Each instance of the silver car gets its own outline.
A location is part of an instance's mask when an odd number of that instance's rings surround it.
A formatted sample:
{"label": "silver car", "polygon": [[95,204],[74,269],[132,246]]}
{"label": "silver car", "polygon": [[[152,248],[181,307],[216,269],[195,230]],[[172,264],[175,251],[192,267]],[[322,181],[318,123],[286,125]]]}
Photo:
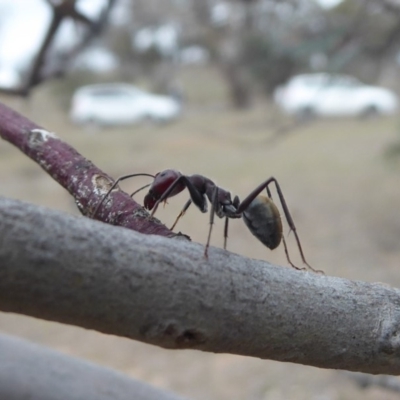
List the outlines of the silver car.
{"label": "silver car", "polygon": [[144,120],[150,120],[158,122],[166,122],[177,118],[181,112],[181,106],[178,101],[171,97],[153,94],[142,90],[130,84],[118,83],[111,84],[98,84],[86,86],[77,89],[73,96],[70,114],[72,121],[79,124],[91,123],[101,125],[116,125],[137,123]]}
{"label": "silver car", "polygon": [[387,115],[395,113],[398,108],[398,99],[395,93],[382,87],[367,85],[353,77],[345,75],[333,75],[325,73],[319,73],[317,74],[307,74],[294,76],[285,85],[278,87],[274,94],[274,100],[285,112],[300,116],[310,116],[314,115],[323,116],[364,116],[376,114]]}

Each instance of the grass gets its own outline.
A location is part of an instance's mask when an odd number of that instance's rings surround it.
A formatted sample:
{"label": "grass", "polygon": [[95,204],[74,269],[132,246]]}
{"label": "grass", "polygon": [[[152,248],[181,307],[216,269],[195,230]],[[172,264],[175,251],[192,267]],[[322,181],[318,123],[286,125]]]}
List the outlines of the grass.
{"label": "grass", "polygon": [[[60,92],[60,83],[39,88],[27,104],[12,98],[1,99],[36,122],[53,131],[100,167],[115,177],[132,172],[154,173],[167,168],[176,168],[187,174],[202,173],[243,198],[257,185],[272,175],[279,180],[297,227],[306,257],[315,268],[323,269],[327,274],[361,280],[384,282],[396,286],[400,285],[399,261],[400,251],[400,205],[399,164],[387,161],[385,154],[397,141],[398,118],[381,118],[365,121],[355,119],[319,120],[276,137],[276,127],[288,123],[268,102],[261,99],[253,109],[243,112],[235,112],[225,103],[226,90],[216,71],[196,68],[182,71],[189,104],[181,121],[165,126],[144,125],[94,131],[72,125],[68,120],[65,93]],[[0,329],[124,370],[138,378],[177,391],[194,399],[282,399],[295,400],[319,398],[323,395],[330,399],[360,399],[391,398],[382,391],[362,391],[334,373],[306,367],[226,355],[216,355],[185,351],[172,352],[141,344],[80,329],[12,315],[0,315]],[[21,153],[6,142],[0,142],[0,195],[17,198],[72,213],[78,213],[70,196]],[[256,241],[241,221],[232,221],[228,246],[236,252],[287,266],[283,250],[279,248],[272,252]],[[192,207],[177,228],[190,235],[194,241],[205,243],[209,219]],[[156,214],[169,226],[187,199],[187,193],[171,199],[168,205]],[[214,246],[222,246],[222,223],[218,220],[211,239]],[[145,182],[142,177],[123,184],[128,192]],[[289,249],[293,259],[299,262],[297,249],[290,235]],[[68,88],[68,81],[61,83]]]}

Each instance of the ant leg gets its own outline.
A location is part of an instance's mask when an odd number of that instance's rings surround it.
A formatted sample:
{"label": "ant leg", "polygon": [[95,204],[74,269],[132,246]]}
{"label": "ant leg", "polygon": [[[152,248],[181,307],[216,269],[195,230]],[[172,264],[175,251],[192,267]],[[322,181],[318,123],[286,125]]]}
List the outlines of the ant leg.
{"label": "ant leg", "polygon": [[227,217],[225,217],[224,234],[224,250],[226,250],[227,246],[228,232],[229,222],[229,218]]}
{"label": "ant leg", "polygon": [[172,231],[175,227],[180,218],[184,215],[187,210],[192,203],[192,201],[190,198],[184,206],[180,213],[177,217],[174,223],[170,229]]}
{"label": "ant leg", "polygon": [[204,255],[208,260],[208,250],[210,242],[212,229],[214,222],[214,218],[215,212],[218,202],[218,188],[216,185],[213,189],[212,196],[211,211],[210,209],[209,231],[207,240],[204,253]]}
{"label": "ant leg", "polygon": [[303,252],[299,237],[297,233],[296,227],[292,218],[280,187],[279,184],[275,178],[271,178],[271,182],[274,182],[280,201],[285,214],[286,219],[289,225],[291,231],[293,231],[296,241],[301,257],[302,260],[305,265],[314,272],[317,273],[323,273],[323,271],[319,270],[315,270],[306,260]]}
{"label": "ant leg", "polygon": [[288,250],[287,246],[286,241],[283,235],[282,236],[282,240],[286,257],[287,257],[287,260],[292,267],[297,270],[306,270],[306,268],[302,268],[298,267],[294,264],[292,263],[290,259]]}
{"label": "ant leg", "polygon": [[[266,189],[269,197],[272,198],[271,193],[268,187],[269,184],[274,183],[288,224],[291,231],[293,231],[302,261],[307,266],[314,272],[323,272],[314,269],[306,261],[293,219],[292,218],[279,184],[275,178],[271,177],[254,189],[243,201],[238,208],[238,212],[241,213],[245,211],[249,206],[254,199],[265,189]],[[289,264],[293,265],[289,258],[287,256]]]}
{"label": "ant leg", "polygon": [[133,177],[142,176],[148,176],[153,178],[154,180],[155,176],[153,175],[144,173],[141,173],[137,174],[131,174],[120,177],[116,180],[97,206],[96,207],[91,217],[93,220],[95,217],[99,209],[105,200],[109,195],[114,188],[118,185],[118,183],[122,181]]}
{"label": "ant leg", "polygon": [[[294,264],[292,262],[290,258],[286,242],[286,241],[284,236],[282,232],[282,241],[284,248],[285,254],[287,258],[288,263],[295,269],[300,270],[306,270],[306,268],[302,268],[298,267]],[[271,192],[269,188],[269,186],[267,186],[266,189],[268,197],[272,200],[273,200]],[[291,229],[289,232],[290,233]]]}

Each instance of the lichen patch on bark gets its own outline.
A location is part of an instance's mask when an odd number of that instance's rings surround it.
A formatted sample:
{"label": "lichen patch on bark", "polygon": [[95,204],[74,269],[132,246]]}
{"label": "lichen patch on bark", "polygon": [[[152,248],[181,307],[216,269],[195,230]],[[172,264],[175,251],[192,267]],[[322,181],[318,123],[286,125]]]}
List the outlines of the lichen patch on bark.
{"label": "lichen patch on bark", "polygon": [[40,129],[36,128],[29,131],[29,144],[33,147],[39,146],[45,142],[50,138],[57,138],[56,134],[52,132],[50,132],[44,129]]}

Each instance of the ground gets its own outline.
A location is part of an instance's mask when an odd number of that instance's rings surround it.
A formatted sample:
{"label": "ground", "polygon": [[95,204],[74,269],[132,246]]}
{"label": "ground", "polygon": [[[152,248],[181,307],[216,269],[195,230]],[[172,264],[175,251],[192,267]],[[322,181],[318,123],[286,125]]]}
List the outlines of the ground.
{"label": "ground", "polygon": [[[286,131],[279,128],[289,123],[267,101],[260,99],[252,110],[236,112],[226,103],[223,86],[214,71],[194,69],[184,72],[189,103],[181,120],[166,126],[146,125],[112,129],[83,128],[72,125],[68,119],[66,96],[59,95],[61,84],[51,84],[37,90],[28,102],[8,97],[0,98],[4,102],[47,129],[55,132],[98,166],[114,177],[133,172],[155,173],[166,168],[176,168],[187,174],[200,173],[214,180],[220,185],[243,198],[257,185],[271,176],[278,178],[297,227],[305,255],[310,264],[330,275],[365,281],[377,281],[400,287],[400,210],[399,160],[387,155],[400,141],[398,118],[319,120]],[[261,360],[246,357],[190,351],[172,351],[91,331],[16,315],[0,314],[0,331],[17,335],[120,370],[157,386],[169,389],[193,399],[228,400],[320,400],[397,399],[397,395],[378,388],[362,390],[344,373],[298,365]],[[0,142],[0,195],[22,200],[79,215],[71,196],[36,165],[8,143]],[[282,247],[271,252],[256,240],[241,220],[231,222],[228,247],[236,252],[253,258],[264,259],[288,268]],[[179,223],[178,230],[190,235],[194,241],[205,243],[208,227],[208,218],[193,207]],[[187,194],[180,194],[157,212],[157,216],[169,227],[187,199]],[[218,220],[212,236],[212,244],[221,248],[223,224]],[[145,178],[137,178],[121,185],[129,191],[147,182]],[[300,263],[296,246],[290,234],[288,241],[292,258]]]}

